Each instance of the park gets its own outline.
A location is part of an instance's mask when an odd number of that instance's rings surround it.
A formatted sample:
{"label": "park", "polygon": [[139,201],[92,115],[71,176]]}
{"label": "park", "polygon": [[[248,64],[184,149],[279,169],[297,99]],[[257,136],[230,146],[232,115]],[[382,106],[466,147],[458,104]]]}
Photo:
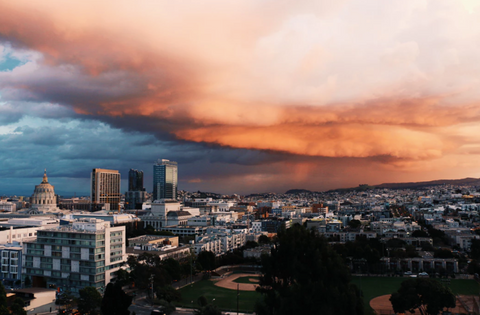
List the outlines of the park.
{"label": "park", "polygon": [[[224,311],[237,311],[237,285],[239,285],[239,293],[238,300],[240,312],[251,313],[254,311],[255,303],[261,298],[261,294],[251,289],[258,284],[258,275],[250,274],[251,275],[233,273],[220,279],[206,279],[186,286],[180,289],[182,296],[182,302],[177,303],[177,306],[193,308],[197,307],[197,299],[203,295],[208,301]],[[410,278],[407,277],[391,277],[353,276],[352,283],[356,284],[362,291],[365,310],[366,315],[376,314],[369,303],[376,298],[387,295],[386,300],[388,301],[389,295],[398,290],[402,282]],[[478,296],[480,290],[480,286],[475,280],[459,279],[448,279],[448,281],[439,278],[440,281],[449,286],[454,294],[467,297],[472,296]],[[380,308],[376,308],[378,314],[382,313],[383,308],[381,305]],[[240,285],[246,285],[251,287],[244,287]]]}

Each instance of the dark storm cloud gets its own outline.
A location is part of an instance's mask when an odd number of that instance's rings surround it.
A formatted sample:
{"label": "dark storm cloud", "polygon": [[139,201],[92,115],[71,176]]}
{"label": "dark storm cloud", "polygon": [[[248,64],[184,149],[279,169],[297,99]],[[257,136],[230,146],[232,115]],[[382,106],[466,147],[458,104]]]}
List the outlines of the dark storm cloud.
{"label": "dark storm cloud", "polygon": [[[339,186],[359,180],[411,176],[423,177],[465,174],[477,169],[477,156],[468,154],[479,148],[480,95],[477,88],[480,69],[478,60],[479,11],[445,0],[352,1],[280,1],[280,5],[258,0],[190,2],[147,0],[140,5],[122,6],[113,0],[72,2],[59,6],[57,1],[44,0],[32,6],[29,0],[1,1],[0,39],[10,42],[23,64],[7,72],[0,72],[0,104],[2,143],[11,152],[3,154],[2,166],[24,176],[45,164],[59,175],[73,174],[86,179],[91,166],[119,169],[123,172],[136,164],[148,169],[156,158],[168,158],[182,163],[181,180],[185,184],[205,183],[222,189],[280,187],[303,182],[314,187],[330,184]],[[37,117],[53,118],[50,125],[40,125],[32,121]]]}

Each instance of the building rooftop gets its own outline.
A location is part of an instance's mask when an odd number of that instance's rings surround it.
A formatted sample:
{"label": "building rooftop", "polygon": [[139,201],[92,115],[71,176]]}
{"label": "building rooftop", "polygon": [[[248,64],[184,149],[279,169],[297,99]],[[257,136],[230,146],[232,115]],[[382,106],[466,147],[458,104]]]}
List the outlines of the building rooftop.
{"label": "building rooftop", "polygon": [[28,293],[32,294],[46,292],[53,292],[57,291],[54,289],[42,288],[34,287],[32,288],[28,288],[18,289],[12,290],[12,292],[19,293]]}

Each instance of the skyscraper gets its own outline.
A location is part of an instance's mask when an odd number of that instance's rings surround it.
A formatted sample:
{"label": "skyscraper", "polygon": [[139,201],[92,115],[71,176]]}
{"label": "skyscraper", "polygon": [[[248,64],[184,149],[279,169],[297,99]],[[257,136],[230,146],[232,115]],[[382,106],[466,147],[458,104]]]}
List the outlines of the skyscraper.
{"label": "skyscraper", "polygon": [[171,161],[164,159],[160,159],[153,165],[153,200],[164,199],[176,199],[177,195],[178,169],[177,162]]}
{"label": "skyscraper", "polygon": [[121,197],[120,188],[121,182],[121,178],[120,174],[117,170],[97,169],[92,169],[91,178],[91,195],[92,209],[95,210],[99,209],[100,205],[109,204],[109,210],[118,210]]}
{"label": "skyscraper", "polygon": [[142,204],[146,201],[147,197],[147,193],[143,185],[143,171],[133,170],[135,169],[130,169],[129,173],[128,190],[125,194],[125,209],[142,209]]}
{"label": "skyscraper", "polygon": [[135,169],[130,169],[129,171],[128,184],[128,191],[143,191],[145,190],[143,184],[143,171],[139,171]]}

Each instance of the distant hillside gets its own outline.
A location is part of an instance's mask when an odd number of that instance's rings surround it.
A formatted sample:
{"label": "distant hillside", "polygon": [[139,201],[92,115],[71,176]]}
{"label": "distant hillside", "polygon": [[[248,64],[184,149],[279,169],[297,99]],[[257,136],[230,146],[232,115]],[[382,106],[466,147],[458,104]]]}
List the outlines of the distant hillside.
{"label": "distant hillside", "polygon": [[288,190],[285,194],[297,194],[308,193],[312,193],[312,191],[304,189],[290,189],[292,190]]}
{"label": "distant hillside", "polygon": [[476,178],[463,178],[465,179],[447,180],[437,180],[421,182],[396,183],[385,183],[374,186],[377,188],[401,189],[413,189],[422,188],[430,186],[437,186],[446,184],[447,185],[453,185],[460,186],[464,185],[475,186],[480,186],[480,179]]}
{"label": "distant hillside", "polygon": [[463,185],[472,186],[480,186],[480,179],[476,178],[463,178],[465,179],[445,180],[438,180],[419,182],[395,183],[385,183],[378,185],[374,185],[372,186],[364,184],[357,187],[337,189],[329,191],[331,192],[338,191],[336,192],[357,191],[363,191],[371,189],[381,189],[385,188],[390,189],[421,189],[427,187],[444,185],[465,186]]}

